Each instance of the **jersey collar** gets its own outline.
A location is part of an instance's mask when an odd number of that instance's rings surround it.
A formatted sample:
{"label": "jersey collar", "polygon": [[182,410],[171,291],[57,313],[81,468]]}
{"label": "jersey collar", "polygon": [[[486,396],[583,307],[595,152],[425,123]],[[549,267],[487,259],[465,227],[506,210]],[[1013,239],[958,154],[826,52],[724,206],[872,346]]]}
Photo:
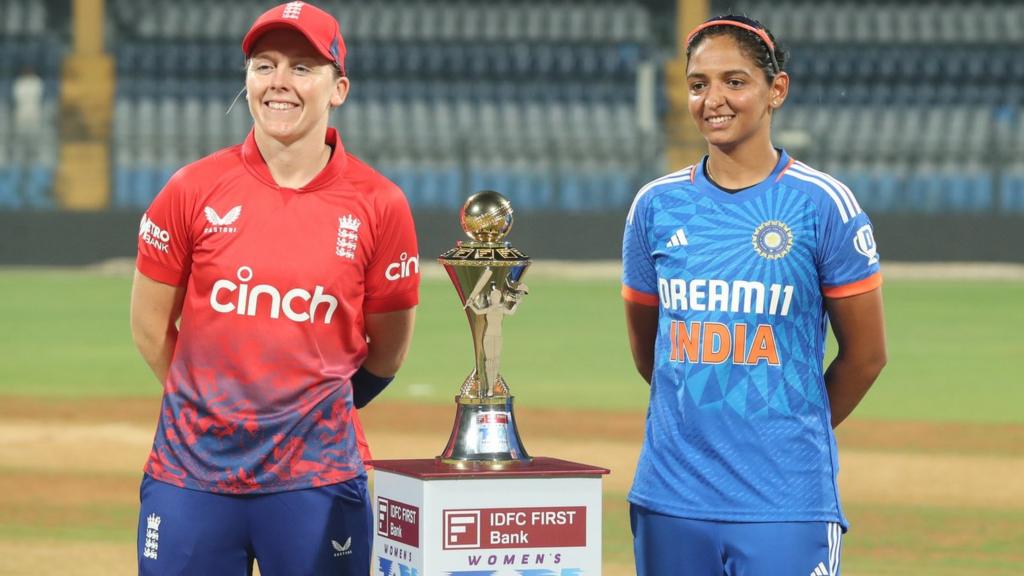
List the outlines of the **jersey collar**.
{"label": "jersey collar", "polygon": [[696,164],[693,180],[698,189],[703,193],[714,199],[729,202],[743,202],[757,197],[775,185],[793,162],[784,149],[776,148],[779,153],[778,161],[771,174],[757,184],[732,193],[723,190],[714,184],[707,176],[704,169],[706,157]]}
{"label": "jersey collar", "polygon": [[[317,190],[329,185],[343,173],[347,164],[347,155],[339,134],[335,128],[328,127],[325,138],[325,143],[332,147],[332,154],[327,164],[322,171],[307,184],[295,191],[302,192],[308,192]],[[254,176],[269,186],[276,188],[283,188],[275,182],[263,157],[255,141],[254,129],[251,129],[242,146],[242,157],[244,165]]]}

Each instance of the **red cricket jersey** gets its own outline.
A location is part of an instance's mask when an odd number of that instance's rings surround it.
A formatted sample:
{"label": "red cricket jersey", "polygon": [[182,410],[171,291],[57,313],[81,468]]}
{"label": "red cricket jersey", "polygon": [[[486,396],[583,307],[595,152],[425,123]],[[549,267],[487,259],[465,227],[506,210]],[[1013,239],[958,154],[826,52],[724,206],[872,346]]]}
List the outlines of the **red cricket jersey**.
{"label": "red cricket jersey", "polygon": [[189,488],[225,493],[281,491],[346,481],[364,471],[359,445],[362,434],[353,404],[350,378],[368,354],[363,315],[408,309],[418,303],[419,263],[415,230],[409,206],[400,188],[345,151],[337,131],[329,129],[325,140],[334,149],[328,165],[301,190],[276,186],[251,132],[243,144],[225,149],[179,169],[153,202],[140,223],[137,265],[139,272],[158,282],[186,287],[178,340],[166,383],[154,446],[144,471],[155,479]]}

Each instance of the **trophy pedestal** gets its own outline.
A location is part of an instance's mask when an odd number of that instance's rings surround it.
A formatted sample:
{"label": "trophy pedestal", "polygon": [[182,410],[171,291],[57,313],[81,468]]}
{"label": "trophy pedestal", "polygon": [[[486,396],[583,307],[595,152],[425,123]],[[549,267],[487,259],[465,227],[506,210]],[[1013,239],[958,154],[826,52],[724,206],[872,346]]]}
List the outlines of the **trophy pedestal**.
{"label": "trophy pedestal", "polygon": [[504,318],[515,313],[528,290],[522,280],[531,258],[503,240],[513,225],[511,204],[496,191],[483,191],[468,198],[459,216],[462,227],[472,241],[462,242],[438,257],[452,281],[469,324],[475,357],[474,369],[456,397],[457,410],[453,429],[445,451],[436,459],[373,461],[376,522],[372,567],[374,576],[433,576],[445,574],[520,576],[527,573],[554,576],[601,575],[602,497],[601,480],[607,469],[550,458],[531,458],[523,447],[512,410],[512,394],[500,373]]}
{"label": "trophy pedestal", "polygon": [[436,459],[392,460],[373,460],[376,525],[371,569],[374,576],[422,576],[454,573],[511,576],[536,571],[554,575],[584,574],[592,576],[601,574],[602,528],[601,480],[607,469],[539,456],[528,463],[517,462],[501,470],[474,462],[452,467]]}

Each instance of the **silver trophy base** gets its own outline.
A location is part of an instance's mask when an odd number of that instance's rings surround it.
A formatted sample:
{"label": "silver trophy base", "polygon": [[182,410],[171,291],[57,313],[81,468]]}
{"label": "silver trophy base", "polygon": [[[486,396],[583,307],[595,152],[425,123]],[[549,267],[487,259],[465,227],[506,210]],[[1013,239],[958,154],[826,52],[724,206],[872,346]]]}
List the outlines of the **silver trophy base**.
{"label": "silver trophy base", "polygon": [[488,398],[469,398],[458,395],[455,399],[457,408],[453,429],[446,448],[438,458],[445,464],[485,464],[495,468],[516,463],[528,463],[532,460],[523,447],[517,428],[512,406],[513,396],[496,396]]}

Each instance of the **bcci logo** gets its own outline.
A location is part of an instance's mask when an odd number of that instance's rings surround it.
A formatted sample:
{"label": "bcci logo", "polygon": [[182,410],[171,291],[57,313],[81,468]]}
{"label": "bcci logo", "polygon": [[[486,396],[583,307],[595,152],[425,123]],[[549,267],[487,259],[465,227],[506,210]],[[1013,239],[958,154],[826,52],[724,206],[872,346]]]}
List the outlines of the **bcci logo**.
{"label": "bcci logo", "polygon": [[785,223],[775,220],[771,220],[763,223],[756,228],[752,237],[752,243],[755,250],[760,256],[770,260],[780,259],[788,254],[793,245],[793,234],[790,228]]}

